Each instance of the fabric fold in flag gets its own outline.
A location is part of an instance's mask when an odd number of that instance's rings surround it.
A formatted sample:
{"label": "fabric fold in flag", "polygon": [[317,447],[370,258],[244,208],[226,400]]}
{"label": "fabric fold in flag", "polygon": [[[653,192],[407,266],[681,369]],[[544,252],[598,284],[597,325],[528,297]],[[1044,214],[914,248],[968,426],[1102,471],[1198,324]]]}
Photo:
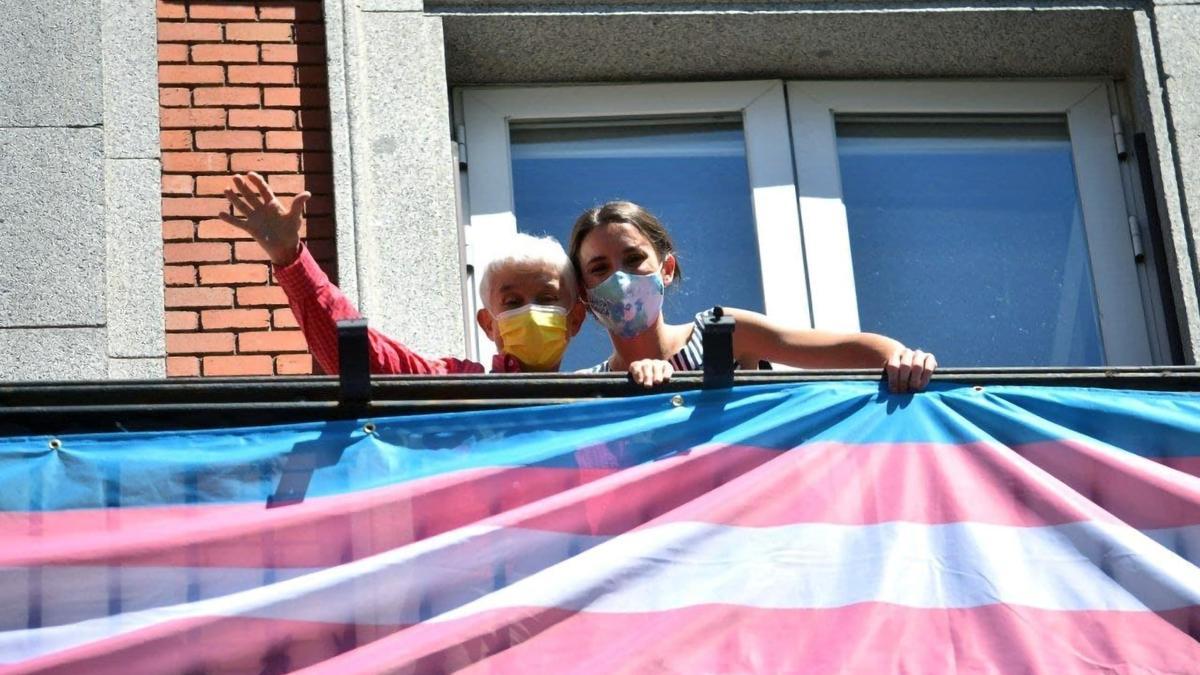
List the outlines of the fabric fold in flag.
{"label": "fabric fold in flag", "polygon": [[[871,382],[760,386],[666,395],[520,409],[221,430],[88,435],[0,439],[0,672],[468,672],[976,672],[1200,671],[1200,395],[1062,388],[936,386],[918,395],[890,395]],[[287,472],[306,471],[303,500],[268,508],[267,501]]]}

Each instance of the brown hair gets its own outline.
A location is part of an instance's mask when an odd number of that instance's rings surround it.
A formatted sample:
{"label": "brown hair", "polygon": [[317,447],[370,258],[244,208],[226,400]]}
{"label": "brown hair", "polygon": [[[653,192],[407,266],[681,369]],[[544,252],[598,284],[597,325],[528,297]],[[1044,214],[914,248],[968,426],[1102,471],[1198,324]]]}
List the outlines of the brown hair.
{"label": "brown hair", "polygon": [[[600,206],[589,209],[581,214],[574,223],[571,233],[568,250],[569,256],[574,267],[581,291],[584,287],[580,253],[583,241],[591,231],[601,226],[616,223],[627,223],[638,229],[650,242],[660,261],[665,260],[666,256],[675,254],[675,247],[666,229],[658,219],[649,211],[634,203],[626,201],[611,201]],[[682,280],[682,272],[676,255],[675,276],[677,280]]]}

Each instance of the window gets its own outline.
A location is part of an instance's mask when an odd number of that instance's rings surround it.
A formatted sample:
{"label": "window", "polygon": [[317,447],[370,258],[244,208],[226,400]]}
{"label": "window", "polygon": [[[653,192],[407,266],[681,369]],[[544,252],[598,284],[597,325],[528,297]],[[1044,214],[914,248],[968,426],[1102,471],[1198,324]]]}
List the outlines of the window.
{"label": "window", "polygon": [[[638,202],[662,217],[675,238],[686,277],[677,292],[668,292],[667,320],[680,323],[712,304],[747,307],[802,327],[881,332],[936,353],[944,366],[1066,366],[1148,364],[1152,359],[1111,128],[1107,86],[1100,82],[968,83],[930,82],[740,82],[732,83],[464,89],[460,109],[470,161],[468,198],[470,257],[476,268],[486,262],[487,239],[515,229],[567,239],[573,219],[587,207],[618,197]],[[604,358],[610,351],[606,336],[592,323],[570,349],[564,369],[583,368]],[[491,344],[477,335],[479,354],[489,356]]]}

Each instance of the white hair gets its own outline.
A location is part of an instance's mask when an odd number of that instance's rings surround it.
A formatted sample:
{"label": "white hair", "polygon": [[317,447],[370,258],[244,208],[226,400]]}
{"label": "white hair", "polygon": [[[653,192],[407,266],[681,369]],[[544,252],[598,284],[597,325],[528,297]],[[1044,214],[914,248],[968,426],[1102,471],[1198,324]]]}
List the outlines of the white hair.
{"label": "white hair", "polygon": [[485,306],[489,303],[492,276],[501,269],[514,264],[546,264],[558,270],[560,279],[561,303],[565,308],[570,309],[577,299],[577,285],[575,271],[570,259],[560,242],[551,236],[538,237],[519,232],[489,244],[492,255],[483,270],[480,280],[480,297]]}

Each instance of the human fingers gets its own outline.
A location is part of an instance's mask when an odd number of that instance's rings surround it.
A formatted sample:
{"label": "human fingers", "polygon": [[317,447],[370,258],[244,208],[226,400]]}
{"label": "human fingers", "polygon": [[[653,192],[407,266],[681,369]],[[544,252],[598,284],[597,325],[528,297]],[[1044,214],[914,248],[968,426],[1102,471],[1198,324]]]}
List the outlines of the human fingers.
{"label": "human fingers", "polygon": [[643,383],[642,362],[640,361],[635,361],[630,364],[628,372],[630,378],[634,383],[639,385]]}
{"label": "human fingers", "polygon": [[254,186],[258,191],[264,203],[268,203],[276,198],[264,178],[255,172],[249,172],[246,177]]}
{"label": "human fingers", "polygon": [[305,205],[312,196],[310,192],[306,191],[297,195],[292,201],[287,216],[288,220],[297,220],[301,217]]}
{"label": "human fingers", "polygon": [[224,222],[228,223],[245,231],[251,233],[251,228],[246,220],[241,219],[228,212],[223,212],[218,214],[218,218]]}
{"label": "human fingers", "polygon": [[656,374],[656,384],[658,384],[670,381],[673,371],[673,366],[668,362],[664,361],[660,361],[657,363]]}
{"label": "human fingers", "polygon": [[885,372],[888,384],[888,390],[893,393],[897,392],[897,383],[900,364],[900,358],[903,350],[897,350],[889,358],[885,365]]}
{"label": "human fingers", "polygon": [[897,393],[907,393],[910,391],[909,380],[911,373],[913,363],[914,353],[912,349],[904,349],[901,354],[900,362],[897,374]]}
{"label": "human fingers", "polygon": [[912,366],[908,377],[906,381],[909,392],[921,391],[922,387],[921,383],[925,376],[925,358],[928,354],[920,350],[913,350]]}
{"label": "human fingers", "polygon": [[924,390],[930,382],[932,374],[938,365],[936,359],[932,353],[925,353],[924,358],[924,368],[920,383],[919,384],[919,389]]}
{"label": "human fingers", "polygon": [[226,190],[225,195],[231,204],[231,213],[235,209],[239,210],[248,217],[255,210],[247,204],[239,195],[232,190]]}
{"label": "human fingers", "polygon": [[252,187],[246,179],[240,175],[235,175],[233,179],[234,183],[237,188],[237,192],[247,204],[254,208],[260,207],[263,203],[256,189]]}

